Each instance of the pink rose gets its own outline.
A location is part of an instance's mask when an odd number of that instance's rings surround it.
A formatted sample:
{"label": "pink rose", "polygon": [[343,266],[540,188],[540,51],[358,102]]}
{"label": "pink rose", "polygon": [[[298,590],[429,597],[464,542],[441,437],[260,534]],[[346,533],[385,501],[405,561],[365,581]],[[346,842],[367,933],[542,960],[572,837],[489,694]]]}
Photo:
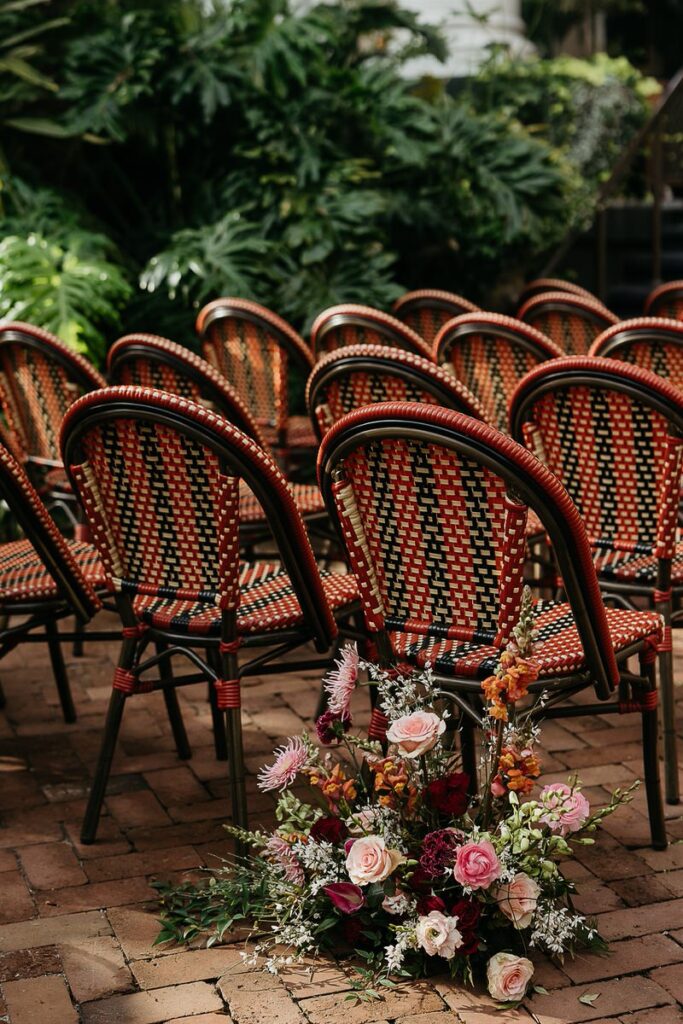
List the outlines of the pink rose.
{"label": "pink rose", "polygon": [[358,886],[351,883],[341,882],[337,883],[331,883],[323,888],[324,891],[336,909],[345,914],[351,914],[356,912],[362,908],[365,904],[365,897],[362,891]]}
{"label": "pink rose", "polygon": [[553,831],[559,831],[562,836],[580,830],[590,816],[590,806],[588,801],[578,789],[574,789],[563,783],[555,783],[544,787],[540,794],[540,801],[547,810],[541,819]]}
{"label": "pink rose", "polygon": [[530,924],[536,909],[541,889],[536,881],[523,872],[518,872],[511,881],[497,886],[495,894],[499,908],[505,916],[509,918],[517,929],[527,928]]}
{"label": "pink rose", "polygon": [[500,1002],[518,1002],[524,997],[535,968],[529,959],[502,952],[496,954],[489,960],[487,968],[487,978],[489,992],[492,998]]}
{"label": "pink rose", "polygon": [[346,859],[346,868],[352,882],[361,886],[382,881],[388,877],[406,858],[396,850],[387,849],[384,840],[377,836],[367,836],[356,839],[348,851]]}
{"label": "pink rose", "polygon": [[490,842],[485,841],[479,842],[470,842],[458,848],[453,874],[456,880],[465,887],[473,889],[486,889],[500,876],[501,866],[493,846]]}
{"label": "pink rose", "polygon": [[455,952],[463,943],[462,936],[457,927],[458,919],[454,917],[449,917],[437,910],[433,910],[427,915],[420,918],[416,927],[416,934],[418,945],[430,956],[438,955],[448,960],[454,956]]}
{"label": "pink rose", "polygon": [[434,747],[446,728],[445,721],[432,712],[418,711],[401,717],[392,722],[386,733],[387,741],[396,744],[401,755],[410,758],[416,758]]}

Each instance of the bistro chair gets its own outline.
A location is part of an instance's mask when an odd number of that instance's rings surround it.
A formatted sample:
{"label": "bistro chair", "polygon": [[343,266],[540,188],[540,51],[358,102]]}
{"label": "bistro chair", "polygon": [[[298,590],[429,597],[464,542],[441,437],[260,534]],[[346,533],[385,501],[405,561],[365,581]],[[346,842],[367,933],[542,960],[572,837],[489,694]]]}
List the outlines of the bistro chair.
{"label": "bistro chair", "polygon": [[393,308],[394,315],[423,338],[428,345],[432,344],[441,327],[451,319],[463,313],[479,311],[479,307],[457,294],[446,291],[431,289],[422,289],[408,292],[395,301]]}
{"label": "bistro chair", "polygon": [[518,315],[520,319],[540,330],[548,337],[567,355],[582,355],[586,353],[597,336],[612,325],[618,323],[618,318],[597,300],[558,291],[544,293],[531,298],[520,308]]}
{"label": "bistro chair", "polygon": [[624,321],[606,330],[594,342],[589,352],[590,356],[609,357],[638,365],[667,379],[683,390],[683,321],[653,317],[643,317]]}
{"label": "bistro chair", "polygon": [[[239,396],[220,373],[207,362],[185,348],[159,336],[147,334],[132,334],[119,339],[109,351],[107,363],[111,384],[150,387],[187,398],[214,411],[236,426],[262,448],[274,456],[260,428]],[[317,485],[288,482],[290,489],[300,511],[310,525],[316,519],[327,521],[327,514]],[[244,484],[240,493],[240,521],[247,538],[253,542],[256,534],[266,522],[262,506]]]}
{"label": "bistro chair", "polygon": [[203,307],[196,320],[196,329],[201,341],[204,358],[223,376],[237,393],[259,427],[263,436],[284,466],[288,466],[291,459],[312,453],[316,442],[307,416],[292,414],[292,391],[298,381],[302,391],[313,364],[311,350],[303,339],[284,319],[257,303],[237,298],[220,298]]}
{"label": "bistro chair", "polygon": [[316,359],[334,350],[358,344],[379,345],[404,349],[432,361],[431,348],[421,336],[397,318],[368,306],[352,304],[342,304],[330,307],[318,315],[311,330],[311,342]]}
{"label": "bistro chair", "polygon": [[650,317],[660,317],[683,320],[683,280],[675,280],[663,284],[653,289],[646,299],[644,309],[645,314]]}
{"label": "bistro chair", "polygon": [[572,282],[557,278],[537,278],[526,284],[520,293],[517,304],[519,310],[531,298],[544,293],[553,292],[560,292],[586,298],[594,302],[601,302],[596,296],[588,290]]}
{"label": "bistro chair", "polygon": [[[253,440],[217,414],[182,397],[140,387],[115,387],[81,398],[68,412],[62,430],[62,451],[71,483],[80,497],[123,623],[123,638],[97,767],[82,830],[83,843],[94,841],[124,707],[129,698],[143,692],[210,680],[215,731],[225,739],[223,717],[226,712],[233,823],[247,825],[240,707],[242,680],[248,675],[329,667],[330,659],[281,659],[311,642],[318,652],[330,652],[338,633],[334,615],[347,618],[357,608],[354,576],[318,570],[302,520],[283,476],[270,457]],[[242,561],[239,552],[239,480],[244,480],[263,506],[278,554],[271,563]],[[183,656],[195,670],[184,676],[173,676],[170,659]],[[240,649],[262,649],[246,663],[237,665]],[[157,655],[144,657],[148,642],[157,643]],[[147,675],[155,667],[159,678]]]}
{"label": "bistro chair", "polygon": [[565,485],[583,519],[600,585],[606,597],[625,608],[632,608],[645,597],[664,621],[664,633],[659,647],[668,802],[678,803],[678,791],[671,623],[673,598],[683,594],[683,543],[676,541],[683,449],[683,394],[667,381],[637,366],[606,358],[574,357],[536,368],[521,382],[510,409],[513,435],[528,446]]}
{"label": "bistro chair", "polygon": [[[6,448],[0,444],[0,495],[23,534],[22,538],[0,543],[0,659],[19,643],[47,643],[64,720],[69,723],[77,720],[60,642],[83,639],[78,627],[73,633],[60,633],[58,622],[73,615],[80,626],[89,621],[102,605],[96,591],[104,587],[104,573],[96,550],[84,541],[64,538],[58,530],[22,466]],[[91,634],[90,639],[110,639],[113,634]]]}
{"label": "bistro chair", "polygon": [[[322,441],[318,464],[319,483],[331,514],[337,520],[358,585],[365,623],[384,665],[431,663],[438,687],[449,693],[460,714],[464,769],[476,780],[473,726],[482,724],[481,681],[492,673],[518,619],[523,590],[526,509],[532,507],[549,533],[564,582],[566,601],[536,601],[538,681],[531,686],[530,715],[547,718],[633,711],[641,714],[645,779],[653,847],[666,847],[657,753],[656,650],[663,636],[659,615],[603,606],[589,545],[579,513],[561,483],[532,453],[492,427],[454,411],[421,404],[389,403],[354,411],[335,424]],[[566,703],[566,698],[593,687],[597,701],[579,704]],[[624,662],[634,654],[639,658],[639,672],[626,672]],[[376,711],[372,729],[376,736],[386,723]]]}
{"label": "bistro chair", "polygon": [[60,506],[74,524],[73,497],[68,488],[59,454],[59,429],[65,412],[75,400],[83,394],[106,386],[106,381],[87,360],[70,349],[54,335],[38,327],[22,322],[0,323],[0,402],[12,451],[17,454],[38,490],[52,506]]}
{"label": "bistro chair", "polygon": [[485,419],[484,411],[476,398],[448,372],[422,357],[401,349],[393,349],[382,346],[358,345],[331,352],[318,362],[307,382],[307,402],[312,422],[320,439],[344,415],[356,408],[381,402],[392,401],[423,402],[457,410],[479,419]]}
{"label": "bistro chair", "polygon": [[505,432],[508,428],[508,410],[511,397],[518,383],[531,368],[544,361],[560,357],[563,353],[554,343],[539,331],[516,319],[495,313],[481,312],[461,315],[452,320],[442,328],[434,342],[434,358],[439,366],[447,367],[454,375],[477,399],[484,411],[486,421]]}

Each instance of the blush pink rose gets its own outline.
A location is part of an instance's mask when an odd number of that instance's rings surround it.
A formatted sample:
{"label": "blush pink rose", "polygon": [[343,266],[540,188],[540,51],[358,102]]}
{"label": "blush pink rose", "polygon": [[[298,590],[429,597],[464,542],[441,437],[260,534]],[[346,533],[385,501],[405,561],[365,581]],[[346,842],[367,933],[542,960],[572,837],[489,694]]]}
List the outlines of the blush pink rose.
{"label": "blush pink rose", "polygon": [[458,919],[454,917],[449,917],[437,910],[433,910],[427,915],[420,918],[416,927],[416,936],[418,944],[429,956],[438,955],[448,960],[454,956],[455,952],[463,943],[463,938],[457,927]]}
{"label": "blush pink rose", "polygon": [[540,801],[547,810],[541,819],[552,831],[559,832],[563,836],[581,829],[590,815],[590,804],[580,791],[562,783],[555,783],[544,787],[540,794]]}
{"label": "blush pink rose", "polygon": [[540,889],[538,883],[523,872],[518,872],[511,880],[498,886],[495,893],[499,908],[505,916],[509,918],[517,929],[523,929],[529,926],[536,910]]}
{"label": "blush pink rose", "polygon": [[489,960],[487,968],[487,978],[489,992],[492,998],[500,1002],[518,1002],[524,997],[535,968],[529,959],[502,952],[496,954]]}
{"label": "blush pink rose", "polygon": [[387,741],[396,744],[401,755],[410,758],[416,758],[433,748],[447,727],[445,721],[432,712],[417,711],[411,714],[403,716],[392,722],[386,733]]}
{"label": "blush pink rose", "polygon": [[486,889],[500,876],[501,866],[493,846],[490,842],[486,841],[466,843],[458,849],[453,873],[456,880],[465,887],[473,889]]}
{"label": "blush pink rose", "polygon": [[348,851],[346,859],[346,868],[352,882],[360,886],[382,881],[388,877],[406,858],[396,850],[387,849],[384,840],[377,836],[366,836],[355,840]]}

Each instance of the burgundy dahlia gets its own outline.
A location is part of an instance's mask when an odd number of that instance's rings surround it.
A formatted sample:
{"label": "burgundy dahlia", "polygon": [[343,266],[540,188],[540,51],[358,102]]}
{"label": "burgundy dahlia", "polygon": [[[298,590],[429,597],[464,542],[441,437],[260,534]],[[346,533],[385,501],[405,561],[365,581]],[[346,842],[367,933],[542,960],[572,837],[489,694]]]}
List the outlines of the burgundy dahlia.
{"label": "burgundy dahlia", "polygon": [[447,828],[433,831],[425,836],[419,861],[419,865],[425,875],[431,879],[442,877],[446,869],[453,866],[455,862],[457,848],[462,844],[463,838],[462,833],[454,829]]}

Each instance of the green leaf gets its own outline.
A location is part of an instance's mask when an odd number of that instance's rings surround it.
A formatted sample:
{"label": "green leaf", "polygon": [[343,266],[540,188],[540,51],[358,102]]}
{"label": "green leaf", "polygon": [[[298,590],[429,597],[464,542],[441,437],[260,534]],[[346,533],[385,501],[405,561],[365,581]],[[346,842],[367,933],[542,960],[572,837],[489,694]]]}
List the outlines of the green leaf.
{"label": "green leaf", "polygon": [[583,1004],[590,1006],[593,1006],[595,1002],[599,997],[601,993],[593,993],[587,992],[578,997],[578,1001]]}

